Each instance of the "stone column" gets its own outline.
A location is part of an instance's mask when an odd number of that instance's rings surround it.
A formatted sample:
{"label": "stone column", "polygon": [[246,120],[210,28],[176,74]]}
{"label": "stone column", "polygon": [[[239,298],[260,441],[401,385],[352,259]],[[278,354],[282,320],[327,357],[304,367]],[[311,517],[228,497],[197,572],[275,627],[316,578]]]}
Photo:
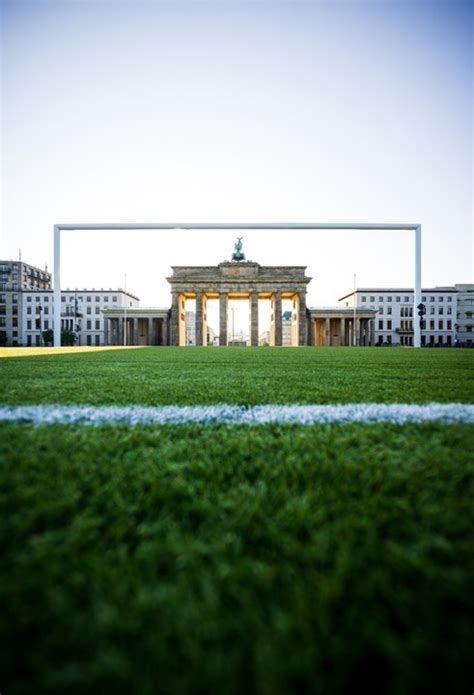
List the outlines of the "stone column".
{"label": "stone column", "polygon": [[195,316],[195,345],[200,346],[204,345],[203,340],[203,291],[199,292],[196,292],[196,296],[195,301],[196,305]]}
{"label": "stone column", "polygon": [[152,318],[148,318],[148,345],[154,345],[155,343],[153,332],[153,320]]}
{"label": "stone column", "polygon": [[370,326],[370,344],[372,347],[375,343],[375,319],[371,319],[369,320]]}
{"label": "stone column", "polygon": [[360,341],[361,331],[360,322],[361,324],[360,318],[356,318],[355,327],[355,339],[356,345],[360,345]]}
{"label": "stone column", "polygon": [[282,299],[281,292],[279,289],[274,296],[274,313],[275,335],[275,346],[282,346]]}
{"label": "stone column", "polygon": [[221,291],[219,299],[219,323],[220,327],[219,330],[219,343],[222,347],[227,345],[227,293]]}
{"label": "stone column", "polygon": [[172,292],[172,301],[170,323],[170,344],[174,346],[179,345],[179,292]]}
{"label": "stone column", "polygon": [[121,319],[118,319],[119,326],[118,327],[118,344],[123,346],[124,342],[124,318],[119,318]]}
{"label": "stone column", "polygon": [[312,319],[309,320],[308,331],[308,344],[312,346],[316,345],[315,344],[315,321]]}
{"label": "stone column", "polygon": [[133,344],[135,345],[139,345],[139,335],[138,318],[133,318]]}
{"label": "stone column", "polygon": [[325,321],[325,330],[326,346],[331,346],[331,327],[330,318],[326,318]]}
{"label": "stone column", "polygon": [[105,317],[104,318],[104,345],[108,345],[109,343],[109,319]]}
{"label": "stone column", "polygon": [[169,318],[166,318],[162,320],[162,345],[166,345],[165,346],[169,344]]}
{"label": "stone column", "polygon": [[251,294],[250,300],[251,304],[251,324],[250,328],[251,346],[258,346],[259,337],[258,316],[258,293],[254,290]]}
{"label": "stone column", "polygon": [[308,325],[306,303],[306,293],[303,292],[299,294],[299,304],[298,327],[298,346],[304,346],[308,344]]}
{"label": "stone column", "polygon": [[341,318],[340,321],[340,346],[345,346],[345,318]]}

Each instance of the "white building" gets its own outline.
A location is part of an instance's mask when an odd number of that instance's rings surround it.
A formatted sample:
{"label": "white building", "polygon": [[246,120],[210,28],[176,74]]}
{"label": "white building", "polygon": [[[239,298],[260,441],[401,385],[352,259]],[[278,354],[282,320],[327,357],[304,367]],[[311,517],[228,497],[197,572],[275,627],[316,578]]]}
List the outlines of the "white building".
{"label": "white building", "polygon": [[[468,324],[474,309],[474,285],[452,285],[454,286],[427,288],[422,290],[422,302],[425,306],[426,313],[421,323],[421,344],[428,346],[453,346],[457,344],[470,344],[469,335],[472,330],[472,323]],[[375,322],[375,344],[413,345],[413,323],[420,320],[419,314],[413,315],[413,289],[401,288],[359,288],[340,298],[339,304],[345,307],[371,308],[377,311]],[[466,329],[464,333],[458,333],[461,326]]]}
{"label": "white building", "polygon": [[[78,289],[72,290],[67,289],[61,292],[61,329],[72,331],[76,336],[75,345],[98,346],[104,344],[104,321],[103,310],[108,309],[131,309],[139,307],[139,299],[134,295],[121,289],[97,290]],[[26,290],[19,293],[22,309],[21,344],[27,346],[40,346],[44,344],[43,332],[53,329],[53,311],[54,299],[52,290],[40,290],[30,291]]]}

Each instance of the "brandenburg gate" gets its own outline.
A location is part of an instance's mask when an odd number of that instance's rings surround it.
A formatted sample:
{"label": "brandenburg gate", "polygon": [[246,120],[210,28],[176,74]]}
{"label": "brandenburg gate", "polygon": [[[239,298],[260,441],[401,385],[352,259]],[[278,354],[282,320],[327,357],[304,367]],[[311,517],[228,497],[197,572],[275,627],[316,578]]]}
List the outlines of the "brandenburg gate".
{"label": "brandenburg gate", "polygon": [[271,300],[270,345],[282,346],[282,300],[292,300],[291,345],[307,345],[307,332],[308,328],[306,304],[307,285],[311,279],[305,275],[306,266],[262,266],[255,262],[245,260],[240,240],[236,243],[232,261],[221,262],[218,266],[172,266],[173,274],[167,279],[171,286],[172,302],[170,320],[170,345],[186,345],[186,318],[185,303],[187,299],[195,299],[195,337],[196,345],[207,345],[207,302],[211,299],[219,299],[219,345],[227,345],[228,323],[228,301],[232,299],[249,299],[250,311],[249,323],[250,342],[251,346],[259,346],[258,305],[259,299]]}

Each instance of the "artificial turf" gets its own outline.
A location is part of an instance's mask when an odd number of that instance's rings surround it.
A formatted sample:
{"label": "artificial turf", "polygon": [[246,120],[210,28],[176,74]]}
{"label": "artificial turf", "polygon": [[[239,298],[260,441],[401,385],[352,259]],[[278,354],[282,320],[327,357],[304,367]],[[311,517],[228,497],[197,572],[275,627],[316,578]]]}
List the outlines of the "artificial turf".
{"label": "artificial turf", "polygon": [[474,351],[466,349],[340,348],[152,348],[0,359],[0,402],[5,404],[38,403],[141,404],[203,404],[220,402],[246,404],[271,403],[422,402],[472,402],[474,398]]}
{"label": "artificial turf", "polygon": [[[7,693],[257,693],[265,695],[299,693],[345,693],[356,688],[380,693],[471,692],[473,679],[471,652],[474,634],[473,426],[435,423],[423,425],[226,426],[126,427],[0,425],[1,581],[0,635],[3,645],[0,688]],[[429,402],[474,402],[473,351],[458,349],[217,349],[145,348],[147,349],[0,359],[0,402],[7,404],[49,403],[130,404]]]}
{"label": "artificial turf", "polygon": [[231,427],[95,427],[0,425],[2,578],[1,583],[2,692],[12,694],[36,692],[159,693],[345,693],[355,689],[389,694],[431,692],[463,693],[472,691],[474,623],[474,496],[473,426],[432,424],[420,426],[372,425]]}

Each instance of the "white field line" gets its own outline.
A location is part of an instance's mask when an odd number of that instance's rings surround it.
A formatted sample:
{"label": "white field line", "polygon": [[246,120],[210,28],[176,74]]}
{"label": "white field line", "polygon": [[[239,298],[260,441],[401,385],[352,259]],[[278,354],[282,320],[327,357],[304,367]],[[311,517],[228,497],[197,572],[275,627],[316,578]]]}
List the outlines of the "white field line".
{"label": "white field line", "polygon": [[412,404],[362,404],[323,405],[269,405],[243,406],[227,404],[184,406],[165,405],[161,406],[98,406],[76,405],[40,405],[0,406],[0,421],[13,423],[101,425],[106,424],[147,425],[176,425],[199,424],[257,425],[274,423],[306,425],[340,423],[373,423],[386,422],[400,424],[438,421],[448,423],[474,423],[474,404],[447,404],[433,403],[420,405]]}

